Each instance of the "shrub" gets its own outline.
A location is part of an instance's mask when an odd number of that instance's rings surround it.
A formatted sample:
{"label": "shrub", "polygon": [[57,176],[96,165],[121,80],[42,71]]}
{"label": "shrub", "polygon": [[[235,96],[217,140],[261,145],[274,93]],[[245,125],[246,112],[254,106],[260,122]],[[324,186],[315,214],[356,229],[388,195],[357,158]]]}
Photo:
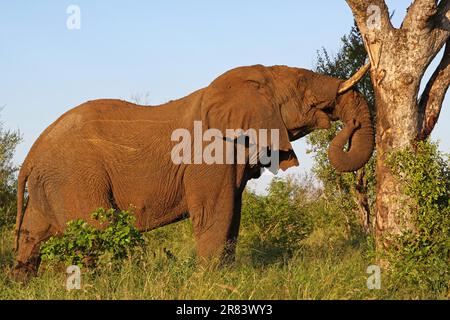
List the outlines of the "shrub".
{"label": "shrub", "polygon": [[306,190],[302,186],[291,179],[281,179],[275,178],[270,185],[268,195],[265,196],[246,191],[244,195],[242,213],[243,217],[242,222],[243,226],[242,243],[252,253],[251,256],[254,262],[261,262],[268,263],[281,260],[280,258],[289,258],[301,245],[301,241],[306,238],[312,229],[312,223],[307,210],[302,206],[306,201]]}
{"label": "shrub", "polygon": [[98,221],[103,228],[98,229],[90,225],[85,221],[81,220],[77,220],[68,222],[67,227],[62,236],[58,237],[56,236],[52,237],[41,246],[42,260],[52,262],[63,262],[69,265],[77,265],[81,267],[92,267],[97,265],[100,259],[105,257],[110,260],[117,261],[126,258],[138,248],[142,246],[144,242],[142,235],[134,226],[135,218],[129,211],[117,211],[113,209],[106,210],[102,208],[96,211],[91,215],[94,220]]}
{"label": "shrub", "polygon": [[416,213],[414,217],[414,230],[403,234],[395,240],[394,250],[387,253],[394,269],[393,273],[399,281],[407,281],[423,288],[429,288],[433,290],[447,290],[450,283],[450,173],[449,156],[439,152],[437,143],[421,142],[416,145],[416,150],[404,150],[390,155],[389,163],[397,177],[405,187],[404,191],[411,199]]}
{"label": "shrub", "polygon": [[12,164],[12,159],[16,148],[22,139],[18,132],[4,131],[0,122],[0,227],[12,227],[15,221],[16,213],[16,173],[18,168]]}

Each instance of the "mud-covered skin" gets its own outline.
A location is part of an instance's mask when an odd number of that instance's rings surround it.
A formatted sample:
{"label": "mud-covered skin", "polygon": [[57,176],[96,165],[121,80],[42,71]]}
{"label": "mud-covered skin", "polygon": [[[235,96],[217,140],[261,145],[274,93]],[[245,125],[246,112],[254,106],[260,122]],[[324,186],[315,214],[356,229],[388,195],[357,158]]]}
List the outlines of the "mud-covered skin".
{"label": "mud-covered skin", "polygon": [[[353,170],[364,165],[373,148],[373,131],[367,106],[359,94],[350,91],[341,96],[337,94],[341,80],[317,74],[307,70],[282,66],[268,67],[258,65],[234,69],[217,78],[211,85],[184,98],[159,106],[140,106],[120,100],[98,100],[88,102],[69,111],[47,128],[35,143],[22,166],[19,176],[17,231],[17,260],[15,273],[18,278],[24,278],[37,270],[39,262],[39,244],[53,235],[63,232],[67,222],[76,218],[91,221],[89,214],[99,207],[125,209],[133,205],[138,227],[141,231],[147,231],[189,217],[193,223],[199,257],[207,259],[217,254],[232,261],[239,229],[242,193],[248,180],[259,177],[259,169],[248,164],[218,165],[173,164],[170,153],[176,142],[170,141],[173,131],[183,127],[193,132],[194,121],[202,121],[204,129],[217,128],[225,135],[225,129],[280,129],[281,170],[299,165],[290,142],[318,129],[330,128],[330,121],[339,118],[352,125],[332,144],[333,162],[342,171]],[[344,153],[340,145],[352,135],[354,140],[350,152]],[[30,200],[23,211],[23,195],[27,183]],[[231,139],[224,139],[224,144],[236,144]]]}

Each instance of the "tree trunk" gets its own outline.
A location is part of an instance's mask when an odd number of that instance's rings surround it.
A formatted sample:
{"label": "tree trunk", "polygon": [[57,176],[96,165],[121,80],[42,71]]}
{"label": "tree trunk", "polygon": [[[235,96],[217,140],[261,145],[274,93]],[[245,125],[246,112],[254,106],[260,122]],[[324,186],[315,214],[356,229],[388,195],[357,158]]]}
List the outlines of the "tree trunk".
{"label": "tree trunk", "polygon": [[421,99],[418,98],[420,83],[427,68],[450,37],[450,31],[448,19],[450,7],[450,0],[415,0],[410,7],[401,28],[394,28],[390,20],[390,15],[384,0],[346,0],[351,8],[365,43],[372,66],[371,73],[376,100],[377,124],[376,140],[377,158],[376,174],[377,182],[376,217],[376,232],[377,244],[379,248],[389,247],[391,238],[413,228],[414,213],[408,197],[404,192],[403,187],[393,174],[387,163],[390,153],[407,148],[413,148],[417,139],[426,139],[437,121],[444,96],[450,84],[450,50],[446,50],[442,61],[428,85]]}
{"label": "tree trunk", "polygon": [[410,200],[404,193],[404,187],[393,174],[387,162],[389,155],[393,152],[408,148],[413,148],[418,132],[418,108],[417,97],[420,85],[420,81],[426,68],[424,61],[417,61],[415,56],[410,54],[414,49],[410,47],[415,45],[403,33],[394,31],[381,40],[372,40],[366,39],[374,65],[372,72],[376,102],[377,121],[376,125],[377,129],[376,143],[377,157],[376,171],[377,187],[376,210],[376,224],[375,231],[378,248],[384,248],[389,246],[391,238],[399,235],[406,230],[413,229],[412,219],[414,214],[408,204]]}
{"label": "tree trunk", "polygon": [[[401,74],[393,72],[394,77],[385,82],[384,86],[379,85],[375,89],[377,113],[377,137],[376,141],[377,155],[376,173],[377,185],[376,212],[376,231],[377,244],[381,247],[387,247],[392,236],[400,235],[405,230],[409,230],[413,227],[411,222],[413,215],[408,205],[409,199],[404,193],[403,187],[393,174],[387,163],[389,154],[394,151],[412,147],[417,134],[417,105],[415,100],[416,94],[414,89],[403,81]],[[386,59],[386,68],[393,62]]]}

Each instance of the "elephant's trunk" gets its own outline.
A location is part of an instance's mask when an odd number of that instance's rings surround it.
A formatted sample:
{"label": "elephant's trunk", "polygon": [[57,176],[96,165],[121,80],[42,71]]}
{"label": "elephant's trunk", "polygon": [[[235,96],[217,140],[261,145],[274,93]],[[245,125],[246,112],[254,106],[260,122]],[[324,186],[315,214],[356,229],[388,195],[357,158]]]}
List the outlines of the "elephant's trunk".
{"label": "elephant's trunk", "polygon": [[[334,116],[342,120],[345,125],[344,129],[333,139],[329,148],[328,153],[329,159],[333,167],[340,172],[352,172],[360,169],[369,161],[374,149],[374,132],[369,109],[367,102],[360,94],[353,91],[350,91],[338,97],[334,112]],[[349,143],[349,149],[347,152],[343,150],[348,141]]]}

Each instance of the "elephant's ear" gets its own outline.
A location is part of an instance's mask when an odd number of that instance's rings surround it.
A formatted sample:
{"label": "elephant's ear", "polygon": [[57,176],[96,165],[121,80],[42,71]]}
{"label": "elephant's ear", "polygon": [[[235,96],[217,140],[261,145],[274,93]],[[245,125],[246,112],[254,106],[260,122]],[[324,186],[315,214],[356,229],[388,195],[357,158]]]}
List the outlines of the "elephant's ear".
{"label": "elephant's ear", "polygon": [[259,147],[273,146],[271,135],[272,129],[278,129],[279,139],[280,162],[279,166],[282,170],[286,170],[291,167],[299,165],[298,160],[294,152],[290,142],[288,132],[282,119],[280,110],[271,99],[272,95],[270,86],[266,86],[261,79],[253,80],[243,79],[239,77],[231,77],[217,80],[210,85],[205,93],[201,109],[201,115],[204,126],[208,129],[217,129],[221,131],[223,136],[232,139],[237,139],[236,135],[230,135],[228,131],[233,131],[242,130],[246,132],[250,129],[254,129],[259,134],[260,130],[267,129],[267,145],[263,145],[259,140]]}

